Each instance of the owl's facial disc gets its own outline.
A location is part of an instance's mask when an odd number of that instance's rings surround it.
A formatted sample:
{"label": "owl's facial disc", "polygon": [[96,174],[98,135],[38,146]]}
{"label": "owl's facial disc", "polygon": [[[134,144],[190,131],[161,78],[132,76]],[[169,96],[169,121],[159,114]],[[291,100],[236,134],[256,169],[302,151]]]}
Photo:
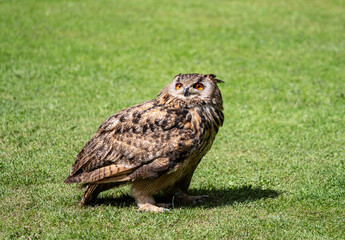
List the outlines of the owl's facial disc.
{"label": "owl's facial disc", "polygon": [[[202,91],[204,88],[204,84],[203,84],[199,82],[196,83],[191,86],[187,87],[184,88],[184,92],[183,93],[185,97],[191,95],[191,93],[194,94],[192,93],[197,94],[198,92],[198,91]],[[196,88],[197,91],[195,91]]]}
{"label": "owl's facial disc", "polygon": [[214,80],[215,75],[192,74],[180,74],[175,77],[173,81],[164,88],[161,92],[163,97],[163,93],[167,93],[172,97],[179,99],[188,103],[194,104],[198,103],[203,104],[215,104],[214,102],[215,94],[219,92],[219,90],[217,87],[217,81],[220,82],[220,80]]}
{"label": "owl's facial disc", "polygon": [[204,99],[208,94],[207,95],[208,90],[212,89],[212,88],[208,82],[203,79],[190,79],[182,80],[182,82],[179,78],[178,80],[174,81],[171,88],[170,89],[171,95],[175,96],[182,99],[193,99],[202,98]]}

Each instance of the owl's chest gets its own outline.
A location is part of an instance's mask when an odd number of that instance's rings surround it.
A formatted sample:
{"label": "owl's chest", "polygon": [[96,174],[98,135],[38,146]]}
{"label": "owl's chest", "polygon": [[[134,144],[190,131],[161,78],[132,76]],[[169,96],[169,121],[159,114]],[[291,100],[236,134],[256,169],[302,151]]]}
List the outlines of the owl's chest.
{"label": "owl's chest", "polygon": [[203,134],[198,135],[198,138],[195,145],[193,149],[188,156],[184,160],[180,162],[172,169],[168,173],[163,175],[158,178],[154,179],[146,179],[138,181],[136,184],[140,184],[140,188],[147,192],[154,193],[168,189],[183,178],[190,173],[194,172],[195,169],[203,157],[211,147],[217,131],[211,128],[204,131]]}
{"label": "owl's chest", "polygon": [[211,122],[207,123],[208,122],[205,122],[203,127],[199,126],[196,132],[195,137],[195,145],[193,149],[191,150],[189,156],[178,166],[178,170],[183,176],[183,172],[189,171],[191,168],[195,168],[210,149],[212,146],[214,140],[217,133],[218,129],[213,126]]}
{"label": "owl's chest", "polygon": [[191,123],[192,129],[195,134],[196,146],[196,151],[209,150],[216,135],[220,126],[221,126],[223,121],[220,117],[216,112],[214,108],[206,107],[201,107],[191,111]]}
{"label": "owl's chest", "polygon": [[219,128],[221,125],[223,120],[216,113],[213,109],[204,108],[202,109],[197,109],[191,113],[192,115],[191,125],[193,126],[193,130],[195,133],[195,147],[191,153],[190,158],[186,161],[186,165],[195,163],[196,161],[198,164],[202,157],[210,150]]}
{"label": "owl's chest", "polygon": [[206,130],[205,130],[203,134],[201,135],[200,136],[198,143],[197,143],[195,148],[190,157],[190,163],[197,162],[199,163],[201,159],[210,149],[211,148],[217,132],[213,129],[211,128]]}

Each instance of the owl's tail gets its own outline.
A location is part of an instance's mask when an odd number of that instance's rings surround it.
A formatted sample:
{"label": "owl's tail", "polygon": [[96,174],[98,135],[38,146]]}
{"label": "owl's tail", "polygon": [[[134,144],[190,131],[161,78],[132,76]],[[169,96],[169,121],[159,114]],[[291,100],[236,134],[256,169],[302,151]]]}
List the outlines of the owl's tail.
{"label": "owl's tail", "polygon": [[112,164],[99,168],[98,168],[90,172],[75,173],[67,177],[64,182],[67,183],[105,183],[118,182],[122,182],[130,180],[130,178],[128,175],[138,168],[138,166],[132,167],[128,167],[121,165],[116,164]]}
{"label": "owl's tail", "polygon": [[81,176],[79,175],[76,176],[70,175],[64,180],[64,183],[77,183],[82,182]]}

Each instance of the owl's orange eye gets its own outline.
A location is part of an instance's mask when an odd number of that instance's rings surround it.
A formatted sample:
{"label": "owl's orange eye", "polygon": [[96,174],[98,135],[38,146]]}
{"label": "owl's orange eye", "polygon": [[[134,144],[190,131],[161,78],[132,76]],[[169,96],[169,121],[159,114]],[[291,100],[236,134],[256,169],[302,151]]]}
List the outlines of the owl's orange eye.
{"label": "owl's orange eye", "polygon": [[183,85],[181,83],[177,83],[175,86],[176,90],[180,89]]}
{"label": "owl's orange eye", "polygon": [[204,89],[204,85],[201,83],[197,83],[193,85],[194,88],[198,90],[203,90]]}

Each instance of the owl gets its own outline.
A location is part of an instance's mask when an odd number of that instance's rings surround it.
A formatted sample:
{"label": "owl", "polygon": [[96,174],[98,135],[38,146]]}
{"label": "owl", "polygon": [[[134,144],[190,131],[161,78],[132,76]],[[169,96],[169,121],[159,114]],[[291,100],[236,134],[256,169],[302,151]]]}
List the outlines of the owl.
{"label": "owl", "polygon": [[131,194],[135,199],[140,211],[159,212],[168,211],[168,203],[156,203],[154,197],[157,193],[166,196],[175,196],[179,201],[194,203],[202,201],[206,196],[191,196],[186,193],[191,181],[194,172],[203,157],[210,149],[217,133],[224,121],[222,96],[217,84],[224,82],[212,74],[194,74],[179,74],[166,86],[162,89],[155,99],[124,109],[113,115],[103,122],[94,135],[86,144],[77,156],[76,160],[72,167],[72,171],[66,179],[64,183],[82,183],[85,188],[85,191],[79,205],[85,205],[95,199],[100,192],[125,184],[131,184]]}

